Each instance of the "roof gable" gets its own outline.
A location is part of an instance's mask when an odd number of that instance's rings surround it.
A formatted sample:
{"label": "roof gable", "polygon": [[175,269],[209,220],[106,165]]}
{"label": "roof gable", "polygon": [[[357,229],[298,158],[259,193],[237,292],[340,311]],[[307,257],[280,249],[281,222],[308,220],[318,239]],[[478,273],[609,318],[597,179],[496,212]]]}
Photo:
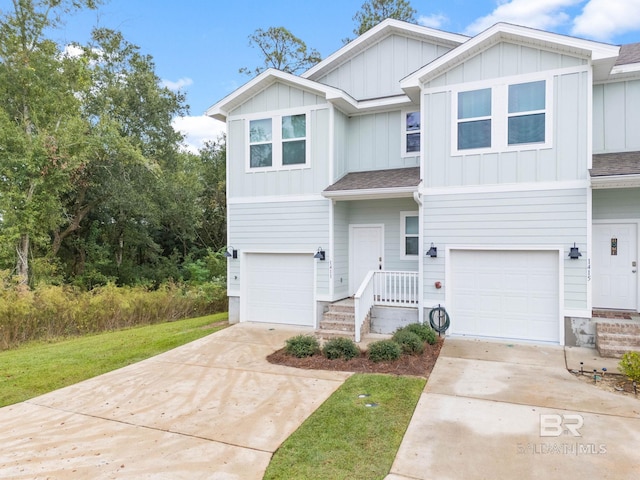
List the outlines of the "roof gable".
{"label": "roof gable", "polygon": [[601,43],[504,23],[498,23],[415,72],[403,79],[401,85],[404,91],[411,96],[417,93],[421,84],[432,80],[493,45],[505,41],[540,48],[584,58],[590,58],[594,66],[594,78],[606,78],[618,57],[619,47]]}
{"label": "roof gable", "polygon": [[326,75],[339,66],[392,35],[402,35],[448,47],[453,48],[467,41],[469,37],[462,35],[442,31],[393,19],[386,19],[360,36],[353,40],[301,75],[304,78],[316,80]]}

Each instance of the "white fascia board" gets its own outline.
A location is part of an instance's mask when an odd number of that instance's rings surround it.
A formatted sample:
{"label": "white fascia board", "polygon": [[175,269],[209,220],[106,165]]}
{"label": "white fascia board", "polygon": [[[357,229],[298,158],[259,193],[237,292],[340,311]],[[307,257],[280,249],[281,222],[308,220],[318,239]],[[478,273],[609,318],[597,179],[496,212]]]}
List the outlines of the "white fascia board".
{"label": "white fascia board", "polygon": [[640,174],[636,174],[632,175],[617,175],[598,177],[591,177],[591,185],[593,189],[622,188],[633,188],[640,187]]}
{"label": "white fascia board", "polygon": [[205,115],[224,121],[225,121],[230,111],[269,86],[279,81],[326,97],[339,98],[344,98],[348,102],[356,103],[347,94],[338,89],[291,74],[270,68],[254,78],[206,110]]}
{"label": "white fascia board", "polygon": [[434,29],[393,19],[386,19],[366,32],[344,46],[325,59],[309,69],[301,75],[304,78],[312,78],[321,76],[326,72],[330,71],[367,48],[369,46],[394,33],[408,35],[421,38],[426,41],[430,40],[436,43],[452,47],[456,46],[467,41],[469,37],[462,35]]}
{"label": "white fascia board", "polygon": [[322,196],[326,198],[338,200],[353,200],[401,198],[412,198],[418,187],[403,187],[399,188],[390,188],[368,189],[349,190],[322,192]]}
{"label": "white fascia board", "polygon": [[401,88],[406,91],[420,87],[421,84],[430,80],[441,74],[470,57],[501,41],[509,41],[528,44],[542,48],[564,52],[590,59],[594,62],[610,62],[612,67],[619,53],[620,47],[601,43],[505,23],[498,23],[463,44],[440,57],[421,69],[409,75],[401,80]]}

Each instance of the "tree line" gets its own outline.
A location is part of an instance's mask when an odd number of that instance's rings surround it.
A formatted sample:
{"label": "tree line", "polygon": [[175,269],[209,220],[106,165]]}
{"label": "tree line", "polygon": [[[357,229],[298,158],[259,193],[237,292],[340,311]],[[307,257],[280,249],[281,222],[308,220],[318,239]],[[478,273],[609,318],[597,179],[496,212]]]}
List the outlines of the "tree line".
{"label": "tree line", "polygon": [[[42,284],[73,284],[87,289],[110,283],[121,285],[158,285],[166,281],[184,279],[198,281],[226,275],[222,252],[226,242],[225,138],[207,144],[196,155],[181,149],[182,135],[171,127],[173,118],[189,113],[184,94],[166,89],[155,72],[153,58],[125,39],[120,32],[106,28],[94,28],[89,43],[60,45],[46,36],[79,9],[98,9],[103,0],[12,0],[13,11],[0,12],[0,279],[27,287]],[[272,27],[266,30],[258,29],[249,38],[251,45],[260,49],[265,64],[245,71],[253,76],[270,67],[293,73],[306,69],[321,61],[320,55],[284,27]],[[357,36],[387,17],[415,22],[415,11],[406,0],[367,0],[353,18]]]}

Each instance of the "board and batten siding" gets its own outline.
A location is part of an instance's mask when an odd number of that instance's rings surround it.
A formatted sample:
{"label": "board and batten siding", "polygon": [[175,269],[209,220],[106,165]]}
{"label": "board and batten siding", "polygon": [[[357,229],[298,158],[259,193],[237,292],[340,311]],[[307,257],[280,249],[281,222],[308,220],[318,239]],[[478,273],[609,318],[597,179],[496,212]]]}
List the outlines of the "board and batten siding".
{"label": "board and batten siding", "polygon": [[593,214],[593,220],[620,220],[624,219],[635,220],[640,220],[640,188],[624,188],[620,189],[595,189],[592,194]]}
{"label": "board and batten siding", "polygon": [[348,173],[348,160],[347,147],[349,139],[347,131],[348,125],[350,120],[347,115],[336,109],[334,109],[334,162],[333,177],[332,181],[339,179]]}
{"label": "board and batten siding", "polygon": [[307,107],[327,104],[326,99],[313,93],[278,82],[276,82],[263,90],[232,111],[229,116],[233,117],[264,112],[269,112],[273,110]]}
{"label": "board and batten siding", "polygon": [[428,89],[451,85],[515,76],[579,66],[589,64],[586,59],[557,53],[506,42],[502,42],[487,49],[446,72],[442,75],[432,80],[424,86]]}
{"label": "board and batten siding", "polygon": [[[247,136],[247,119],[241,118],[233,118],[228,121],[228,145],[227,150],[228,194],[230,198],[243,197],[254,197],[288,195],[302,195],[319,193],[329,185],[329,112],[328,108],[309,111],[310,136],[307,140],[307,147],[310,151],[308,167],[274,170],[263,170],[257,169],[253,171],[247,169],[247,154],[249,142]],[[264,118],[268,118],[276,112],[265,112]]]}
{"label": "board and batten siding", "polygon": [[[239,251],[239,259],[229,260],[228,283],[228,291],[240,292],[241,261],[243,252],[286,253],[301,253],[308,252],[311,257],[320,246],[328,250],[329,240],[329,200],[318,199],[309,201],[250,203],[238,203],[230,202],[228,206],[228,235],[232,246]],[[317,295],[329,295],[329,261],[317,261]]]}
{"label": "board and batten siding", "polygon": [[[444,302],[446,285],[445,278],[445,250],[446,246],[511,247],[523,246],[523,250],[557,246],[564,247],[563,257],[564,275],[565,309],[583,309],[587,307],[587,260],[586,255],[577,260],[570,260],[567,255],[574,241],[583,253],[587,247],[587,193],[586,189],[569,189],[435,195],[424,195],[424,247],[426,252],[432,241],[438,249],[438,257],[424,259],[424,269],[425,301]],[[434,284],[438,280],[445,284],[443,289],[435,289]]]}
{"label": "board and batten siding", "polygon": [[[588,97],[590,93],[588,72],[584,71],[553,75],[553,98],[548,100],[547,121],[552,121],[552,136],[550,148],[536,148],[535,144],[523,146],[519,149],[511,148],[505,151],[493,151],[486,153],[474,153],[471,149],[468,154],[452,155],[451,140],[456,123],[455,112],[452,112],[452,97],[455,93],[448,89],[441,91],[430,90],[423,95],[425,162],[425,186],[438,187],[585,180],[588,174]],[[509,81],[515,84],[514,76]],[[494,116],[501,114],[494,111]]]}
{"label": "board and batten siding", "polygon": [[346,168],[348,172],[365,171],[409,167],[418,166],[420,160],[419,155],[405,157],[401,156],[401,124],[402,120],[400,111],[395,111],[350,117],[347,124],[347,163]]}
{"label": "board and batten siding", "polygon": [[640,80],[627,81],[594,85],[593,90],[593,153],[602,153],[626,151],[640,151]]}
{"label": "board and batten siding", "polygon": [[392,34],[364,50],[316,81],[338,88],[346,92],[357,100],[368,99],[403,94],[400,84],[401,79],[449,51],[450,47],[439,45],[400,35]]}

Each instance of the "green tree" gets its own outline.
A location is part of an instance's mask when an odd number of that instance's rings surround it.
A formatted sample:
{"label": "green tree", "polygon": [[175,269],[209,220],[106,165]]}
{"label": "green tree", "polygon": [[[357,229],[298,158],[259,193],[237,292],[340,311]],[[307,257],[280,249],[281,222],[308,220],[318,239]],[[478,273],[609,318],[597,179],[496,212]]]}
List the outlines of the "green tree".
{"label": "green tree", "polygon": [[299,38],[294,35],[287,29],[282,27],[271,27],[266,30],[259,29],[249,36],[249,45],[259,49],[263,57],[263,65],[259,66],[253,70],[246,67],[239,69],[240,73],[245,73],[252,76],[257,75],[269,68],[273,68],[285,72],[293,74],[306,70],[321,61],[320,53],[313,49],[308,50],[306,44]]}
{"label": "green tree", "polygon": [[200,161],[202,166],[201,175],[201,181],[204,186],[200,202],[203,209],[202,221],[197,232],[198,240],[200,246],[219,250],[225,246],[227,241],[226,232],[227,207],[226,202],[226,140],[224,136],[215,141],[206,143],[199,153]]}
{"label": "green tree", "polygon": [[54,43],[44,37],[43,31],[60,25],[64,17],[81,8],[97,8],[98,0],[13,0],[13,12],[5,14],[0,20],[0,122],[4,135],[0,157],[0,238],[4,246],[2,252],[15,258],[15,272],[20,283],[27,284],[29,277],[29,260],[33,243],[39,246],[47,243],[48,232],[64,217],[60,198],[70,190],[75,173],[79,167],[79,152],[84,126],[78,110],[78,99],[74,94],[82,85],[82,67],[79,62],[63,55]]}
{"label": "green tree", "polygon": [[359,11],[354,15],[353,19],[357,24],[353,32],[357,36],[361,35],[384,20],[388,18],[415,23],[417,11],[411,5],[409,0],[366,0]]}

